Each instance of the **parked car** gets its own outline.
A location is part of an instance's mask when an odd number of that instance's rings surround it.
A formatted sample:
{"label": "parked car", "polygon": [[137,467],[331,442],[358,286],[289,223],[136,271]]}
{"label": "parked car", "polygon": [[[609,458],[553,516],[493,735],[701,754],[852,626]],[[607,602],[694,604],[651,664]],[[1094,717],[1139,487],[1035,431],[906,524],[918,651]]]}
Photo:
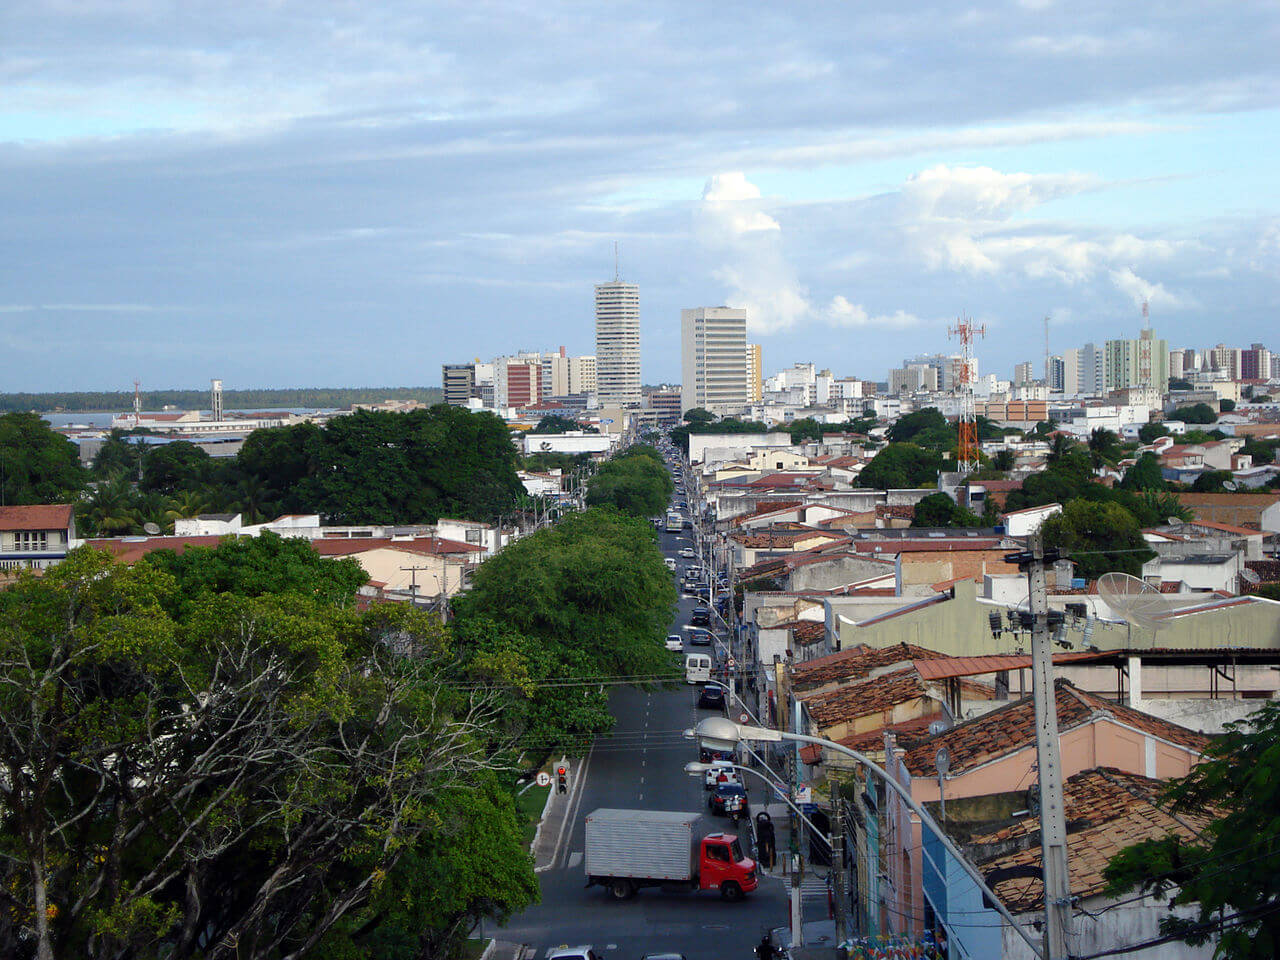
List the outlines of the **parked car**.
{"label": "parked car", "polygon": [[684,644],[683,638],[679,635],[672,634],[666,637],[665,644],[666,650],[679,652],[683,650]]}
{"label": "parked car", "polygon": [[692,630],[689,635],[689,641],[690,645],[709,646],[712,644],[712,636],[709,631],[703,630]]}
{"label": "parked car", "polygon": [[746,788],[739,784],[724,783],[718,785],[708,798],[708,809],[715,815],[735,815],[745,817],[749,815],[749,805]]}
{"label": "parked car", "polygon": [[701,605],[694,608],[690,618],[690,623],[694,625],[709,625],[710,621],[710,608]]}
{"label": "parked car", "polygon": [[718,686],[708,685],[703,687],[702,691],[698,699],[697,704],[698,708],[713,709],[723,709],[725,704],[725,695],[723,689]]}
{"label": "parked car", "polygon": [[599,960],[590,944],[573,947],[562,947],[548,952],[546,960]]}

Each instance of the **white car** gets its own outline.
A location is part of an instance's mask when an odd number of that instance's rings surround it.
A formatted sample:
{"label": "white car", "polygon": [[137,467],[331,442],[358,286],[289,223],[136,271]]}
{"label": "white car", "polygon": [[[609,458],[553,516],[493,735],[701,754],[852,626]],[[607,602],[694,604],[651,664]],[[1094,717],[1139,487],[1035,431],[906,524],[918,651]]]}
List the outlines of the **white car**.
{"label": "white car", "polygon": [[599,960],[591,945],[582,945],[575,947],[561,947],[547,952],[547,960]]}
{"label": "white car", "polygon": [[696,552],[690,547],[684,547],[679,552],[679,557],[686,559],[696,559]]}
{"label": "white car", "polygon": [[705,772],[704,789],[710,790],[722,783],[728,783],[742,786],[742,781],[740,775],[733,767],[732,763],[725,761],[713,761],[711,767]]}
{"label": "white car", "polygon": [[666,566],[670,571],[675,572],[677,568],[677,561],[673,558],[668,557],[663,559]]}
{"label": "white car", "polygon": [[684,642],[682,636],[678,635],[667,635],[665,642],[666,650],[679,652],[684,650]]}

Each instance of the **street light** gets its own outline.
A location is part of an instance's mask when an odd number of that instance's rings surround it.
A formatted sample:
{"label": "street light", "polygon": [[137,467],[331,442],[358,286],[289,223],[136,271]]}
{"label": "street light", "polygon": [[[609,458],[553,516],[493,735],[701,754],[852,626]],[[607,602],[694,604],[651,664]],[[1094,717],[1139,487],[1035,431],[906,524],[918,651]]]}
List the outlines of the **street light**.
{"label": "street light", "polygon": [[930,814],[910,796],[910,791],[868,757],[846,746],[823,738],[762,727],[750,727],[738,724],[726,717],[709,717],[702,720],[695,729],[684,732],[702,739],[712,739],[735,744],[744,740],[777,742],[785,740],[816,745],[850,757],[877,774],[921,820],[935,832],[944,847],[991,902],[996,910],[1013,928],[1016,934],[1027,943],[1035,956],[1047,960],[1045,949],[1012,915]]}

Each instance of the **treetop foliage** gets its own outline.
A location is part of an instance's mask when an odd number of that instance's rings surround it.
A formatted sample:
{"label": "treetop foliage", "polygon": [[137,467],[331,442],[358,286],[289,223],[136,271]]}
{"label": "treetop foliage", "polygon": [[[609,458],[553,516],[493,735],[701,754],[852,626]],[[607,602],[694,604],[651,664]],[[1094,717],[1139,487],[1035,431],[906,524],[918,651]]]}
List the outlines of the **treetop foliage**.
{"label": "treetop foliage", "polygon": [[654,447],[635,445],[600,465],[588,483],[586,501],[591,506],[612,506],[625,513],[638,517],[649,517],[662,514],[670,500],[674,485],[660,453]]}
{"label": "treetop foliage", "polygon": [[1193,768],[1187,777],[1170,783],[1166,797],[1170,813],[1212,818],[1208,826],[1195,840],[1172,835],[1131,846],[1113,857],[1104,873],[1112,896],[1120,897],[1134,890],[1166,900],[1169,906],[1194,906],[1194,917],[1165,916],[1160,922],[1160,931],[1195,947],[1216,938],[1215,956],[1224,960],[1261,960],[1275,956],[1280,940],[1280,752],[1280,705],[1269,702],[1213,740],[1207,748],[1207,759]]}
{"label": "treetop foliage", "polygon": [[912,443],[890,443],[878,453],[859,473],[857,480],[858,486],[882,489],[912,488],[935,484],[944,465],[943,456],[933,451],[922,448]]}
{"label": "treetop foliage", "polygon": [[33,413],[11,412],[0,416],[0,502],[6,505],[64,503],[75,499],[83,488],[87,476],[79,461],[79,454],[75,444],[50,429],[47,423]]}
{"label": "treetop foliage", "polygon": [[1080,576],[1092,581],[1106,572],[1117,571],[1136,576],[1140,575],[1143,563],[1156,555],[1145,545],[1140,527],[1130,512],[1114,502],[1099,502],[1077,499],[1066,503],[1062,512],[1046,519],[1041,528],[1045,544],[1058,548],[1075,563]]}

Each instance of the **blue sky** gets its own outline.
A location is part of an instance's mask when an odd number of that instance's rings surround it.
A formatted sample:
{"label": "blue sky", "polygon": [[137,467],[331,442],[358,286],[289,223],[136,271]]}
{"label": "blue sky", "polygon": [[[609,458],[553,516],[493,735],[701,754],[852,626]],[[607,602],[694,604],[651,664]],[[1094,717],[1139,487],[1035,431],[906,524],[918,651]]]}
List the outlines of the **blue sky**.
{"label": "blue sky", "polygon": [[1280,282],[1280,195],[1275,182],[1280,122],[1280,9],[1274,2],[1172,0],[1157,6],[1078,2],[716,4],[661,2],[258,3],[142,0],[27,0],[0,11],[0,390],[203,386],[216,375],[230,387],[438,384],[440,363],[522,349],[593,350],[592,284],[611,278],[617,239],[625,278],[641,284],[645,381],[677,378],[679,309],[719,303],[746,306],[769,371],[807,359],[841,374],[880,379],[906,355],[950,349],[944,330],[962,312],[988,324],[981,368],[1008,376],[1015,361],[1040,357],[1045,314],[1055,349],[1138,330],[1144,297],[1158,332],[1180,347],[1265,341],[1275,350]]}

